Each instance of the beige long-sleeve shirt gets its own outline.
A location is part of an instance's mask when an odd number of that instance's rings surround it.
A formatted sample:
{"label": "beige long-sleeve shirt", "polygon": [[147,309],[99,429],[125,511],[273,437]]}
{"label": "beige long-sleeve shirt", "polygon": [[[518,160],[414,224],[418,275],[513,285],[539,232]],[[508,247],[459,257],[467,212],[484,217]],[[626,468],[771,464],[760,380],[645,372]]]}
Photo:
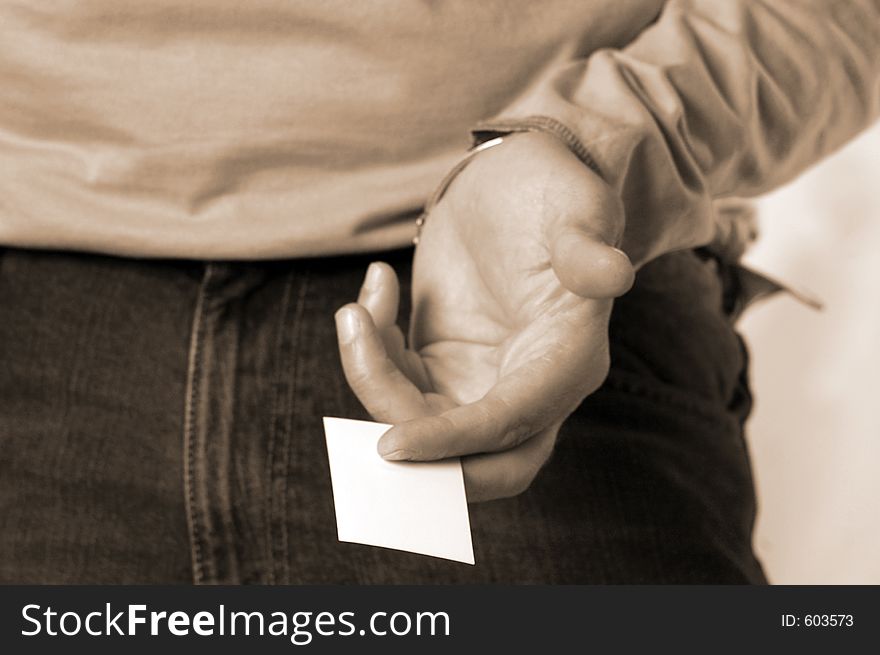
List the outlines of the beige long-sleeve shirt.
{"label": "beige long-sleeve shirt", "polygon": [[760,193],[793,177],[869,124],[880,113],[880,0],[493,0],[482,2],[379,0],[373,2],[269,0],[67,0],[63,2],[0,0],[0,244],[96,251],[127,255],[209,258],[284,257],[383,249],[406,244],[414,233],[414,218],[434,187],[468,146],[470,129],[479,135],[553,125],[574,150],[588,157],[623,196],[627,214],[625,247],[640,260],[713,238],[712,198]]}

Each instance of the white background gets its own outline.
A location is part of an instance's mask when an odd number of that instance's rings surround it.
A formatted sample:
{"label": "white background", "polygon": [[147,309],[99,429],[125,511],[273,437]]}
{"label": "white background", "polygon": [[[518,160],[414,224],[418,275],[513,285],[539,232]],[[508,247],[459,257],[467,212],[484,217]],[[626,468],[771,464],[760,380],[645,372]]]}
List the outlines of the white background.
{"label": "white background", "polygon": [[817,584],[880,583],[880,125],[788,186],[758,201],[762,238],[747,257],[748,264],[815,292],[826,304],[820,314],[786,297],[776,297],[750,309],[740,324],[752,351],[752,383],[757,403],[748,429],[760,506],[755,545],[772,583]]}

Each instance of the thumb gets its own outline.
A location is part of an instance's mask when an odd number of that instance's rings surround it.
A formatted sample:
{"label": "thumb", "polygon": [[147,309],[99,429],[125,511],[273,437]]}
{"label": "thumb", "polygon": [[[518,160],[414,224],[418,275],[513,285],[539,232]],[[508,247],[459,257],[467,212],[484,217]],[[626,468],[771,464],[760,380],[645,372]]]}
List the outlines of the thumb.
{"label": "thumb", "polygon": [[593,299],[618,297],[627,292],[634,282],[634,269],[628,256],[622,251],[610,245],[599,235],[583,227],[563,220],[562,224],[551,237],[550,250],[551,264],[562,285],[570,291],[580,296]]}
{"label": "thumb", "polygon": [[634,267],[626,254],[614,246],[623,233],[625,219],[623,203],[612,187],[580,162],[571,157],[566,160],[567,166],[558,168],[553,182],[563,187],[547,195],[555,201],[547,209],[550,213],[546,234],[552,268],[564,287],[579,296],[594,299],[617,297],[627,292],[634,282]]}

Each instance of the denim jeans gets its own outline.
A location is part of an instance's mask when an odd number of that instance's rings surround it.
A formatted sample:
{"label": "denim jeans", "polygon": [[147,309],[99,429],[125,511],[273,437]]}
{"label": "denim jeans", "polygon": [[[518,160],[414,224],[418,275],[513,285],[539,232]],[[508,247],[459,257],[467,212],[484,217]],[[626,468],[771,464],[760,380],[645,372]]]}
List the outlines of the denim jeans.
{"label": "denim jeans", "polygon": [[[6,249],[0,255],[0,579],[9,583],[759,583],[765,580],[751,547],[755,500],[743,425],[750,408],[745,351],[725,307],[731,291],[716,263],[689,251],[668,255],[642,268],[632,291],[616,302],[610,330],[612,366],[608,379],[565,423],[553,456],[530,488],[518,497],[470,506],[477,566],[338,541],[321,416],[368,418],[345,383],[337,356],[333,310],[355,298],[369,258],[360,256],[271,262],[144,261],[94,255]],[[412,253],[407,250],[380,255],[399,271],[406,297]]]}

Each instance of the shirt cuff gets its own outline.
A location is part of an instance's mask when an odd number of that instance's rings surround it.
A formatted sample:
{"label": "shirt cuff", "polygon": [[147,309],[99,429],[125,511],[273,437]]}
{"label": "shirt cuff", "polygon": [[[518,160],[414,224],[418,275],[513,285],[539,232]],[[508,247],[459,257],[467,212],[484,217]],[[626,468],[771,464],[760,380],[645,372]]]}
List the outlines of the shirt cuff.
{"label": "shirt cuff", "polygon": [[572,129],[559,121],[548,116],[535,115],[519,119],[503,119],[484,121],[477,124],[471,131],[475,147],[496,137],[523,132],[541,132],[549,134],[562,141],[577,158],[598,175],[604,179],[602,172],[586,147]]}

